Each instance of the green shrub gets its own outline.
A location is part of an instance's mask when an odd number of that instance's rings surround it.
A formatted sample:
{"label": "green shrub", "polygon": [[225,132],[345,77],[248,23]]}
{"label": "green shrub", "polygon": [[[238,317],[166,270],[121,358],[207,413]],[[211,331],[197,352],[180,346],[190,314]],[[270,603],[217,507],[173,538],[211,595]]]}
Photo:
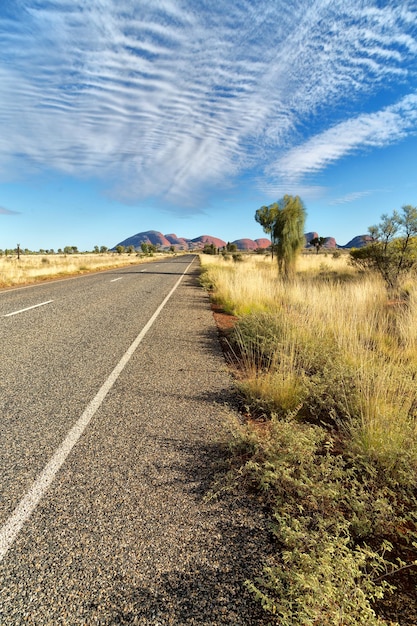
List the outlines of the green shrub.
{"label": "green shrub", "polygon": [[235,327],[232,336],[231,340],[241,358],[244,365],[247,369],[268,370],[274,365],[279,357],[283,343],[288,334],[287,324],[284,318],[272,313],[255,313],[241,317]]}
{"label": "green shrub", "polygon": [[[357,388],[355,381],[353,364],[343,361],[332,339],[315,336],[310,330],[295,327],[289,315],[273,313],[258,313],[245,316],[238,321],[232,336],[232,343],[240,360],[240,364],[249,380],[240,384],[240,389],[244,393],[246,405],[257,412],[261,406],[266,411],[284,413],[302,403],[299,414],[310,420],[335,425],[339,425],[350,419],[356,405]],[[281,397],[288,397],[288,393],[293,391],[294,397],[292,402],[279,405],[280,390],[277,385],[282,389]]]}
{"label": "green shrub", "polygon": [[398,494],[389,488],[378,468],[353,457],[345,457],[335,452],[335,443],[325,428],[296,422],[292,419],[280,420],[273,416],[267,428],[260,429],[246,425],[235,445],[244,461],[239,471],[240,478],[247,486],[260,492],[271,511],[273,532],[276,542],[276,555],[266,563],[260,576],[246,584],[280,626],[306,625],[319,626],[381,625],[387,622],[376,616],[374,604],[393,588],[388,580],[390,573],[404,566],[405,562],[390,556],[392,545],[384,537],[392,538],[398,544],[404,543],[404,537],[400,537],[398,527],[408,528],[408,540],[415,538],[415,521],[410,521],[416,501],[397,485]]}

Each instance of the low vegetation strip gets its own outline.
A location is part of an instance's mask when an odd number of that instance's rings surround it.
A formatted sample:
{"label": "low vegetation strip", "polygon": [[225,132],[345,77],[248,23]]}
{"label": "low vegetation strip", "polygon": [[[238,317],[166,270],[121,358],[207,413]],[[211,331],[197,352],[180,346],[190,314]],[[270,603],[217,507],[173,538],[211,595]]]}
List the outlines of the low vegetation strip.
{"label": "low vegetation strip", "polygon": [[290,282],[279,279],[276,264],[267,256],[247,255],[239,264],[220,256],[202,256],[202,283],[209,289],[215,302],[238,319],[228,339],[229,353],[245,417],[233,440],[233,479],[246,488],[258,492],[269,511],[276,555],[269,563],[259,564],[259,577],[246,583],[270,616],[271,624],[286,626],[297,624],[313,626],[388,625],[411,626],[417,624],[417,605],[415,594],[417,579],[417,291],[414,279],[404,286],[408,299],[398,302],[389,301],[384,281],[378,275],[351,267],[348,255],[304,254],[298,260],[295,275]]}
{"label": "low vegetation strip", "polygon": [[[132,265],[157,259],[153,255],[123,254],[104,252],[106,253],[56,254],[22,254],[19,259],[16,254],[8,255],[0,255],[0,288],[29,284],[59,278]],[[158,254],[158,258],[171,255]]]}

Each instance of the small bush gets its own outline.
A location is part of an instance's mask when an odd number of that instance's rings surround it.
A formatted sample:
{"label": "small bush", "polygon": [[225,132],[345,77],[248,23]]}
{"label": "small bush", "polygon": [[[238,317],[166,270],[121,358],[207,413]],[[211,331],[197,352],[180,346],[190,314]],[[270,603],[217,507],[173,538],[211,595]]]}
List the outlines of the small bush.
{"label": "small bush", "polygon": [[275,413],[279,415],[284,416],[295,411],[301,411],[308,393],[305,379],[296,375],[295,373],[289,374],[281,370],[257,375],[251,378],[247,378],[237,383],[238,388],[242,396],[244,404],[250,411],[252,415],[262,416],[268,418]]}
{"label": "small bush", "polygon": [[276,359],[279,358],[285,339],[288,339],[289,333],[286,320],[282,317],[269,313],[257,313],[244,316],[240,318],[234,330],[232,337],[232,342],[237,349],[242,363],[247,371],[261,370],[262,371],[269,370],[276,363]]}
{"label": "small bush", "polygon": [[[335,442],[324,428],[298,423],[292,419],[280,420],[273,416],[267,428],[260,429],[248,425],[242,429],[238,445],[240,457],[246,460],[239,473],[241,480],[262,493],[271,510],[273,520],[272,529],[277,542],[276,556],[264,566],[262,575],[246,584],[280,626],[298,624],[339,626],[363,624],[370,626],[383,625],[384,621],[376,616],[373,604],[393,588],[388,580],[389,574],[404,565],[404,561],[391,557],[392,545],[385,539],[376,540],[378,536],[391,536],[398,543],[404,543],[398,536],[398,513],[400,505],[412,510],[416,503],[414,497],[397,496],[394,492],[387,491],[382,476],[375,467],[352,457],[346,458],[334,452]],[[406,522],[407,514],[404,510],[403,525],[408,524],[410,538],[415,537],[415,523]],[[242,454],[246,441],[246,455]]]}
{"label": "small bush", "polygon": [[300,415],[317,422],[340,424],[351,417],[355,403],[355,387],[352,367],[341,359],[335,344],[304,329],[297,328],[289,315],[282,314],[258,313],[242,317],[234,329],[232,340],[246,379],[238,385],[244,395],[246,405],[258,414],[259,412],[284,414],[300,405]]}

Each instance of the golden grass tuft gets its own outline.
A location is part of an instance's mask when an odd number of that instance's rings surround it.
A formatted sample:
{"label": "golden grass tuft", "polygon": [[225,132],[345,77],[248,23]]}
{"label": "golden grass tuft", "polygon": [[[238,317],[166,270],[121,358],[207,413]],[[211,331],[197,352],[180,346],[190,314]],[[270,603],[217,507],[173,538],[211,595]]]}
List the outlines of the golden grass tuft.
{"label": "golden grass tuft", "polygon": [[[325,412],[344,420],[344,429],[349,430],[352,446],[363,454],[380,458],[385,465],[395,463],[406,447],[408,455],[417,468],[417,387],[415,377],[417,366],[417,289],[413,283],[408,285],[408,302],[396,303],[388,302],[384,284],[376,276],[362,274],[349,265],[347,255],[304,254],[299,257],[296,279],[284,284],[278,276],[276,263],[266,256],[245,255],[243,263],[233,263],[219,257],[201,256],[201,262],[210,279],[217,301],[226,304],[226,309],[244,320],[244,335],[239,340],[245,379],[239,383],[246,399],[277,413],[292,412],[302,401],[307,409],[309,403],[322,418]],[[259,355],[267,349],[269,355]],[[271,342],[275,345],[271,354]]]}

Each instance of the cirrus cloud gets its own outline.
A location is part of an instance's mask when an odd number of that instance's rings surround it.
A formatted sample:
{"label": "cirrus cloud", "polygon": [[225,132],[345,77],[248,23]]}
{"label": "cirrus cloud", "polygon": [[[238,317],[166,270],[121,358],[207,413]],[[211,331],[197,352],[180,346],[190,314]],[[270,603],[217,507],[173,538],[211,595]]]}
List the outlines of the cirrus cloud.
{"label": "cirrus cloud", "polygon": [[0,214],[3,215],[16,215],[20,213],[18,211],[14,211],[1,206],[0,207]]}
{"label": "cirrus cloud", "polygon": [[[133,0],[47,1],[36,3],[23,0],[0,10],[0,30],[3,40],[3,59],[0,63],[0,124],[5,131],[0,135],[0,177],[7,181],[11,171],[36,173],[52,169],[75,177],[100,179],[112,195],[127,203],[141,197],[160,196],[175,204],[199,207],[200,193],[207,187],[219,188],[244,173],[257,179],[261,170],[264,174],[259,188],[284,185],[319,171],[353,151],[397,142],[416,129],[416,102],[414,91],[417,44],[415,29],[417,14],[414,0],[381,8],[376,0],[365,4],[360,0],[296,0],[290,5],[282,0],[260,0],[255,5],[242,0],[225,4],[203,0],[160,0],[139,3]],[[399,84],[405,92],[399,102],[379,109],[373,100],[376,92],[388,93],[391,85]],[[350,111],[344,108],[349,97]]]}
{"label": "cirrus cloud", "polygon": [[270,169],[274,172],[290,180],[298,179],[307,174],[315,173],[356,150],[372,147],[382,147],[399,140],[408,134],[417,132],[417,94],[412,94],[405,97],[398,103],[375,113],[361,115],[338,124],[311,138],[306,142],[287,151]]}

